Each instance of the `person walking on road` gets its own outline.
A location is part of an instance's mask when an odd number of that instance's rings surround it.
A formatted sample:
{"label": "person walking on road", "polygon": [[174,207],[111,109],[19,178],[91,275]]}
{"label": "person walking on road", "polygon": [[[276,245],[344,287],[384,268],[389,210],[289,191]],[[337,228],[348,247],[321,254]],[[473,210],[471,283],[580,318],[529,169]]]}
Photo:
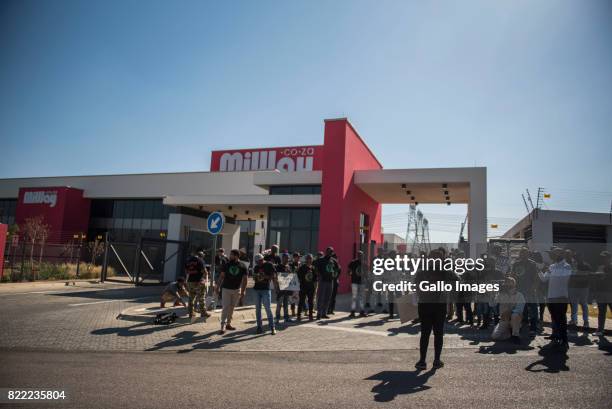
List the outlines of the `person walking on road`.
{"label": "person walking on road", "polygon": [[231,323],[235,306],[244,298],[247,284],[247,270],[243,262],[239,261],[239,252],[236,248],[230,251],[230,258],[228,262],[223,265],[219,279],[222,297],[222,303],[221,326],[220,334],[224,334],[226,330],[235,330]]}

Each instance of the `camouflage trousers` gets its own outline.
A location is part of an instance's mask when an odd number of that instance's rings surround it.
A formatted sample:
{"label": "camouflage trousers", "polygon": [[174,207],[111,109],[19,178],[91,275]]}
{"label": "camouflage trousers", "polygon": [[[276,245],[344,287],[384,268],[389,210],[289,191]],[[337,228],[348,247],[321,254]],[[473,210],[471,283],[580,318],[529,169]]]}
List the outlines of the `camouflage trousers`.
{"label": "camouflage trousers", "polygon": [[206,290],[206,285],[199,282],[187,282],[188,298],[188,310],[189,314],[193,314],[195,304],[197,304],[197,312],[203,314],[206,310],[205,300]]}

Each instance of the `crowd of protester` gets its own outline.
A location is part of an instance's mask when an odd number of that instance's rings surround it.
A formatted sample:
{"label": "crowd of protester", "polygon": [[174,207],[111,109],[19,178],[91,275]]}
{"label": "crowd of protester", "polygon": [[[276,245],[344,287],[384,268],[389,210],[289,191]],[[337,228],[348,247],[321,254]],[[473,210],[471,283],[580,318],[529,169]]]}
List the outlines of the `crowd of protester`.
{"label": "crowd of protester", "polygon": [[[443,366],[440,356],[443,343],[444,326],[447,321],[491,331],[491,338],[496,341],[509,340],[517,344],[521,343],[521,328],[526,325],[531,337],[543,331],[544,310],[548,309],[552,324],[551,345],[556,348],[568,350],[568,326],[573,327],[578,325],[578,310],[581,309],[583,331],[587,333],[590,328],[588,305],[596,303],[598,311],[596,336],[603,336],[607,310],[612,310],[612,266],[610,252],[602,251],[597,266],[591,266],[580,254],[568,249],[554,247],[547,253],[549,262],[545,262],[541,254],[522,247],[514,259],[503,253],[503,247],[493,244],[484,258],[486,269],[458,274],[452,271],[436,270],[419,271],[406,277],[396,271],[387,271],[382,277],[382,281],[393,282],[408,279],[414,282],[457,281],[468,283],[497,282],[501,284],[499,292],[477,293],[467,292],[417,291],[418,317],[412,322],[421,326],[421,358],[415,367],[425,369],[425,361],[430,335],[434,334],[434,368]],[[334,312],[341,268],[333,248],[329,247],[316,255],[284,252],[279,252],[278,246],[273,246],[262,254],[254,254],[252,266],[245,250],[232,250],[227,257],[223,249],[218,250],[213,260],[215,271],[214,278],[205,266],[204,253],[200,252],[189,257],[185,265],[185,276],[168,285],[163,292],[161,306],[171,301],[176,305],[185,305],[181,299],[186,296],[188,300],[186,307],[191,318],[196,313],[208,318],[206,295],[209,291],[206,283],[212,283],[212,294],[222,305],[220,334],[233,330],[232,321],[234,307],[242,305],[246,290],[248,274],[252,276],[256,311],[257,333],[264,333],[262,309],[265,311],[270,333],[274,335],[281,320],[286,324],[304,319],[317,320],[328,319]],[[360,250],[355,258],[348,263],[347,270],[351,283],[351,310],[349,318],[381,313],[394,318],[397,298],[404,295],[398,292],[372,291],[373,275]],[[465,257],[461,251],[438,248],[429,253],[429,258]],[[296,275],[300,287],[297,291],[279,284],[279,275]],[[395,257],[396,253],[379,248],[375,258]],[[271,306],[273,293],[276,297],[276,309],[274,315]],[[572,318],[567,322],[568,307]]]}

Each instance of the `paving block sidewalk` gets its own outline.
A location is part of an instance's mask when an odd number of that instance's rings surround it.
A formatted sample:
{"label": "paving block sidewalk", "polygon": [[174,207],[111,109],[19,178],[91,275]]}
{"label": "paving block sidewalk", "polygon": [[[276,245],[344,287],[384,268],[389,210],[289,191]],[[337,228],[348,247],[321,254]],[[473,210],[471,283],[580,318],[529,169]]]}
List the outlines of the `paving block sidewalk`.
{"label": "paving block sidewalk", "polygon": [[[4,329],[0,340],[0,348],[118,351],[184,351],[203,350],[226,351],[309,351],[386,350],[418,349],[420,325],[401,324],[398,319],[389,320],[382,313],[364,318],[348,319],[347,307],[350,301],[350,295],[338,295],[338,311],[328,320],[279,325],[276,336],[255,334],[255,310],[252,304],[252,295],[247,297],[248,306],[236,308],[233,323],[238,329],[219,336],[219,311],[215,311],[212,317],[206,320],[199,318],[193,322],[184,316],[185,310],[177,311],[184,315],[171,325],[154,325],[152,321],[159,310],[158,291],[154,291],[141,299],[131,292],[122,299],[112,299],[114,291],[93,292],[88,296],[97,298],[66,305],[66,294],[31,294],[28,299],[46,299],[48,304],[38,307],[34,306],[33,315],[25,317],[19,316],[20,306],[11,304],[22,297],[0,297],[4,301],[5,314],[0,315],[0,326]],[[509,343],[492,343],[489,332],[450,323],[446,325],[445,348],[470,348],[483,353],[493,353],[509,348]],[[595,336],[571,332],[570,341],[573,346],[586,347],[598,347],[602,341]],[[533,350],[550,342],[542,335],[531,338],[524,333],[523,344],[517,351]],[[612,328],[612,320],[608,320],[606,328]],[[549,334],[551,329],[547,326],[544,335]],[[67,295],[79,296],[79,291]]]}

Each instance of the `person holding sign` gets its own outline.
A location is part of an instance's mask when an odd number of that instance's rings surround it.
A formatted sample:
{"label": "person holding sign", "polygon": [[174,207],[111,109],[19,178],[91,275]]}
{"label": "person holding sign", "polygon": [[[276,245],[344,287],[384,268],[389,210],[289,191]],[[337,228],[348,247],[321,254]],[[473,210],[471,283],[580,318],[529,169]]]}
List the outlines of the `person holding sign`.
{"label": "person holding sign", "polygon": [[254,290],[256,295],[256,311],[257,331],[258,335],[264,332],[262,323],[261,310],[262,304],[265,309],[270,329],[272,335],[276,334],[271,307],[271,286],[274,282],[275,288],[278,284],[276,281],[276,272],[273,264],[269,261],[265,261],[263,256],[257,253],[254,257],[255,265],[253,269]]}
{"label": "person holding sign", "polygon": [[297,320],[301,321],[301,314],[305,306],[306,299],[308,303],[308,315],[309,321],[313,321],[314,296],[316,284],[316,270],[313,263],[313,258],[312,254],[307,254],[305,257],[305,263],[300,265],[297,272],[299,280],[300,286]]}
{"label": "person holding sign", "polygon": [[[244,297],[247,284],[247,270],[245,264],[239,260],[239,250],[233,249],[230,253],[230,261],[223,265],[219,279],[221,289],[222,299],[221,329],[219,334],[224,334],[226,330],[236,330],[231,324],[234,308]],[[216,292],[220,292],[218,286]]]}
{"label": "person holding sign", "polygon": [[276,322],[276,324],[280,323],[280,317],[281,307],[283,310],[283,315],[285,323],[290,323],[291,319],[289,316],[289,298],[292,294],[292,290],[288,289],[291,279],[292,272],[289,263],[289,253],[283,253],[281,257],[281,263],[276,266],[277,278],[278,285],[277,288]]}
{"label": "person holding sign", "polygon": [[338,277],[340,270],[337,260],[333,257],[334,253],[334,249],[332,247],[328,247],[324,256],[317,259],[315,266],[317,272],[318,280],[317,305],[317,320],[329,318],[327,314],[329,304],[332,294],[332,289],[333,283]]}
{"label": "person holding sign", "polygon": [[363,304],[363,272],[362,268],[364,251],[357,251],[357,257],[348,264],[348,273],[351,279],[352,297],[350,318],[354,318],[356,309],[359,308],[360,313],[360,317],[365,317],[366,315]]}

